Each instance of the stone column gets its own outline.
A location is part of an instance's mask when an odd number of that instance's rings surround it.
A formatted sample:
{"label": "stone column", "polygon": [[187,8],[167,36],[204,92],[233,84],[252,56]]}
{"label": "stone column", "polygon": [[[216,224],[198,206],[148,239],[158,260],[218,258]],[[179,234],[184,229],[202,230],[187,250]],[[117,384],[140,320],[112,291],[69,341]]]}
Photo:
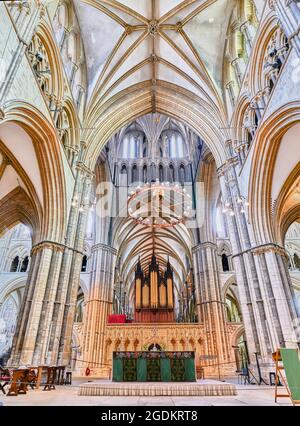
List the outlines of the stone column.
{"label": "stone column", "polygon": [[33,364],[35,360],[42,362],[41,358],[35,356],[35,347],[39,348],[38,338],[40,327],[40,322],[45,314],[45,309],[47,293],[47,289],[53,284],[53,279],[58,272],[56,268],[60,267],[58,263],[54,261],[57,251],[61,252],[61,246],[56,243],[46,241],[39,244],[32,249],[31,267],[29,273],[26,286],[22,304],[17,321],[16,332],[13,343],[10,364],[15,365],[20,365]]}
{"label": "stone column", "polygon": [[266,326],[266,316],[255,264],[250,248],[248,228],[244,215],[240,213],[240,209],[236,201],[239,191],[235,171],[236,162],[232,158],[222,168],[218,170],[223,199],[229,201],[232,209],[236,215],[228,217],[228,227],[229,235],[233,250],[233,255],[232,257],[239,287],[239,292],[249,351],[251,355],[255,352],[267,354],[270,350],[270,345],[267,327]]}
{"label": "stone column", "polygon": [[42,308],[38,331],[36,339],[33,360],[33,364],[37,365],[45,363],[47,361],[46,357],[50,331],[52,326],[52,316],[55,304],[55,299],[62,259],[64,248],[63,246],[56,246],[54,249],[51,260],[50,268],[44,296],[42,304]]}
{"label": "stone column", "polygon": [[79,216],[76,233],[73,256],[71,267],[68,287],[61,332],[58,359],[58,363],[65,365],[69,365],[71,360],[72,349],[71,349],[73,329],[76,307],[77,295],[80,282],[80,276],[82,263],[84,239],[86,231],[88,214],[89,198],[91,187],[91,176],[87,176],[84,182],[82,194],[83,196],[81,209]]}
{"label": "stone column", "polygon": [[[66,232],[66,242],[58,282],[55,299],[55,304],[53,312],[51,332],[49,337],[49,341],[47,357],[47,362],[56,364],[57,362],[69,364],[70,360],[64,359],[62,353],[71,353],[70,348],[70,325],[74,320],[76,298],[74,295],[78,291],[82,259],[83,254],[82,249],[87,217],[87,212],[86,205],[89,198],[92,173],[85,166],[80,160],[77,165],[77,171],[72,205],[70,211],[68,224]],[[67,339],[65,333],[69,334]]]}
{"label": "stone column", "polygon": [[218,171],[222,190],[223,198],[230,201],[231,207],[235,214],[228,218],[228,229],[233,251],[233,260],[236,273],[247,340],[251,360],[254,361],[253,352],[259,352],[265,365],[271,362],[271,354],[280,346],[291,346],[295,338],[293,332],[293,320],[296,315],[292,299],[292,290],[287,281],[287,269],[283,266],[281,254],[278,259],[278,251],[274,242],[263,246],[256,247],[255,243],[250,241],[248,225],[244,214],[240,210],[240,206],[237,201],[240,195],[235,168],[238,160],[232,158]]}
{"label": "stone column", "polygon": [[115,265],[116,250],[108,245],[102,244],[98,244],[92,248],[92,272],[90,290],[87,302],[86,303],[85,320],[83,336],[83,351],[82,356],[83,360],[82,364],[83,372],[87,366],[92,370],[93,375],[108,377],[108,371],[105,362],[105,332],[108,315],[112,312],[113,294],[113,277]]}
{"label": "stone column", "polygon": [[[205,350],[205,354],[213,357],[209,363],[214,364],[222,364],[227,367],[226,363],[230,361],[231,350],[227,332],[225,307],[222,298],[217,262],[217,247],[215,243],[207,242],[198,245],[193,248],[195,271],[195,280],[197,295],[197,307],[199,322],[203,323],[205,335],[204,340]],[[218,374],[217,367],[210,373],[214,375]]]}

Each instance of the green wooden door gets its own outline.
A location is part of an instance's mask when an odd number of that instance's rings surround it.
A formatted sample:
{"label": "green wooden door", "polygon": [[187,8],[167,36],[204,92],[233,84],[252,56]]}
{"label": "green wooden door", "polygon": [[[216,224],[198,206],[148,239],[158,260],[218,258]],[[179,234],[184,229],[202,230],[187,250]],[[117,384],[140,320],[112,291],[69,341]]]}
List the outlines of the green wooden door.
{"label": "green wooden door", "polygon": [[184,359],[185,367],[185,380],[188,381],[194,381],[196,380],[195,369],[195,362],[194,358]]}
{"label": "green wooden door", "polygon": [[170,382],[171,380],[171,368],[170,359],[166,358],[162,358],[161,361],[161,381],[166,382]]}
{"label": "green wooden door", "polygon": [[121,359],[114,358],[113,361],[113,381],[115,381],[119,382],[123,381],[123,360]]}
{"label": "green wooden door", "polygon": [[137,361],[137,381],[142,382],[146,382],[147,380],[147,360],[144,358],[138,358]]}

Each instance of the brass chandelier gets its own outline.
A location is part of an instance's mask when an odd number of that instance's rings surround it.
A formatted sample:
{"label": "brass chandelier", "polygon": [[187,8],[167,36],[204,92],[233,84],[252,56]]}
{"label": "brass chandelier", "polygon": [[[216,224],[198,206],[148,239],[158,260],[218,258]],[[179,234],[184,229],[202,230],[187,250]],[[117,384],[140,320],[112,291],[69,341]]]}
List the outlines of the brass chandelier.
{"label": "brass chandelier", "polygon": [[161,182],[158,180],[152,183],[147,183],[142,186],[138,186],[135,190],[131,192],[128,198],[128,215],[138,224],[154,228],[166,228],[173,227],[184,222],[192,216],[192,198],[183,187],[176,183],[172,184],[169,182]]}

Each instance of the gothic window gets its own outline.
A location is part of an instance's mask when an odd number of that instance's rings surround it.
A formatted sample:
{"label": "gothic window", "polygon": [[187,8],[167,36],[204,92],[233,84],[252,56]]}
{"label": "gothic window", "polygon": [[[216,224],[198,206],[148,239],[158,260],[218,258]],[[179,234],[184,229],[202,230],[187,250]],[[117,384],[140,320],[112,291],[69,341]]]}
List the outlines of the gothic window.
{"label": "gothic window", "polygon": [[66,4],[62,4],[58,6],[54,19],[53,24],[54,34],[55,32],[55,37],[59,46],[61,47],[64,41],[64,38],[66,33],[66,29],[68,25],[68,18],[67,20],[68,14],[67,6]]}
{"label": "gothic window", "polygon": [[287,39],[282,29],[279,26],[274,32],[271,37],[269,43],[265,52],[264,61],[264,66],[263,71],[265,82],[263,83],[269,87],[270,92],[273,90],[275,83],[278,78],[281,68],[285,61],[290,47]]}
{"label": "gothic window", "polygon": [[120,175],[119,180],[120,178],[120,183],[119,181],[120,186],[127,186],[128,182],[127,181],[127,169],[125,165],[123,165],[121,169]]}
{"label": "gothic window", "polygon": [[169,171],[170,179],[169,179],[171,183],[174,183],[175,181],[175,174],[173,165],[170,165]]}
{"label": "gothic window", "polygon": [[225,238],[227,235],[226,223],[224,219],[224,215],[222,212],[222,207],[220,203],[217,207],[216,212],[216,229],[217,237],[221,238]]}
{"label": "gothic window", "polygon": [[259,118],[257,112],[255,112],[254,117],[254,123],[256,127],[258,126],[259,122]]}
{"label": "gothic window", "polygon": [[179,171],[179,179],[181,184],[183,185],[185,182],[186,178],[185,173],[185,169],[184,165],[181,165]]}
{"label": "gothic window", "polygon": [[82,272],[87,272],[87,255],[84,255],[82,261],[81,273]]}
{"label": "gothic window", "polygon": [[140,158],[143,152],[143,156],[144,154],[142,142],[142,136],[141,132],[135,132],[129,131],[125,136],[121,143],[120,147],[121,157],[125,159],[129,159]]}
{"label": "gothic window", "polygon": [[246,136],[248,145],[250,146],[251,143],[253,139],[253,136],[250,130],[248,129],[246,129]]}
{"label": "gothic window", "polygon": [[164,181],[163,172],[163,167],[161,164],[159,167],[159,181],[162,182]]}
{"label": "gothic window", "polygon": [[0,309],[0,336],[4,338],[0,338],[0,358],[4,358],[9,352],[11,348],[13,338],[15,331],[18,312],[18,307],[15,301],[15,298],[10,294],[4,301]]}
{"label": "gothic window", "polygon": [[226,296],[226,307],[227,321],[230,322],[237,323],[241,322],[241,315],[238,301],[231,290],[229,290]]}
{"label": "gothic window", "polygon": [[80,323],[83,321],[83,317],[84,299],[84,294],[80,286],[79,288],[77,298],[76,309],[75,318],[75,322]]}
{"label": "gothic window", "polygon": [[135,164],[132,169],[132,183],[136,183],[138,180],[138,174],[137,167]]}
{"label": "gothic window", "polygon": [[20,272],[27,272],[29,262],[29,258],[27,255],[22,262],[20,270]]}
{"label": "gothic window", "polygon": [[168,149],[170,158],[183,158],[186,153],[185,154],[184,142],[182,136],[179,132],[173,131],[169,136],[168,141],[169,139],[169,145]]}
{"label": "gothic window", "polygon": [[227,272],[231,270],[230,269],[228,257],[224,252],[222,255],[222,264],[223,272]]}
{"label": "gothic window", "polygon": [[19,256],[16,256],[13,260],[11,264],[10,272],[16,272],[18,271],[19,261]]}
{"label": "gothic window", "polygon": [[146,183],[147,183],[147,168],[146,164],[143,168],[143,182]]}
{"label": "gothic window", "polygon": [[300,270],[300,260],[299,256],[295,253],[293,258],[294,262],[295,268]]}
{"label": "gothic window", "polygon": [[42,41],[36,33],[33,37],[31,42],[28,48],[28,55],[34,71],[41,88],[42,92],[46,95],[51,95],[52,85],[51,73],[50,64],[47,51]]}
{"label": "gothic window", "polygon": [[70,124],[67,112],[64,108],[57,116],[56,125],[57,128],[63,143],[64,147],[67,148],[70,146],[69,135]]}

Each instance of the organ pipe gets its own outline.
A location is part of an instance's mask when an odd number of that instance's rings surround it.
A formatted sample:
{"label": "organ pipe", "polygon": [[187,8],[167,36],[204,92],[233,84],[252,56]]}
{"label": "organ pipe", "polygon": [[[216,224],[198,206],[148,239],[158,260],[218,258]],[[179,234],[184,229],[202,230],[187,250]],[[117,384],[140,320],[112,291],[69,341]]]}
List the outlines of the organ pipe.
{"label": "organ pipe", "polygon": [[142,282],[141,278],[136,278],[136,288],[135,286],[136,294],[136,309],[141,309],[142,305]]}
{"label": "organ pipe", "polygon": [[174,305],[173,298],[173,282],[172,278],[167,278],[167,289],[168,305],[168,309],[173,309]]}
{"label": "organ pipe", "polygon": [[173,272],[170,264],[168,260],[166,272],[162,276],[159,271],[159,266],[153,253],[149,268],[149,274],[146,278],[141,266],[140,259],[138,262],[135,275],[135,307],[137,311],[144,309],[153,309],[151,310],[163,309],[174,310]]}
{"label": "organ pipe", "polygon": [[146,282],[142,288],[142,307],[145,308],[149,308],[150,302],[150,291],[148,283]]}
{"label": "organ pipe", "polygon": [[167,289],[164,282],[162,280],[159,289],[159,305],[160,307],[165,308],[167,307]]}
{"label": "organ pipe", "polygon": [[151,271],[150,275],[150,279],[151,297],[151,308],[156,309],[157,309],[158,305],[158,272],[156,271]]}

